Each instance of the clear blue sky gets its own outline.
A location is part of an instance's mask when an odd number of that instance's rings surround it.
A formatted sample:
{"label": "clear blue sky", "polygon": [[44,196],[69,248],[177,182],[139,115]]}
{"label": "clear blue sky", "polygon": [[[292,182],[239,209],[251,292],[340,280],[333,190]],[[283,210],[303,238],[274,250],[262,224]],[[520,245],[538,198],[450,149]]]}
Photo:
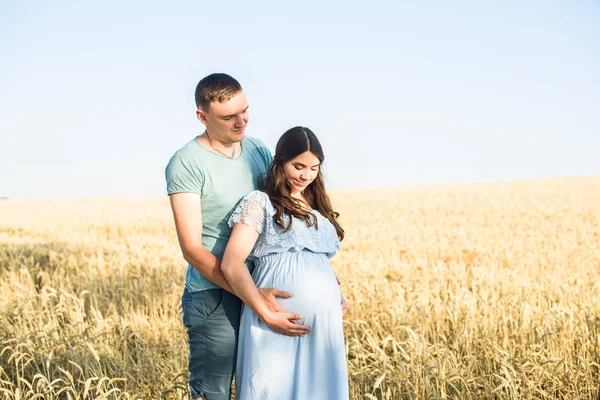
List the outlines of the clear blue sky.
{"label": "clear blue sky", "polygon": [[278,137],[289,127],[303,124],[314,130],[325,146],[327,183],[333,188],[432,184],[600,174],[600,3],[593,1],[404,2],[400,1],[303,1],[291,6],[279,1],[173,1],[115,1],[89,2],[0,0],[0,196],[37,197],[164,195],[164,168],[173,152],[203,130],[195,116],[193,93],[197,80],[212,72],[226,72],[238,78],[247,93],[251,110],[248,132],[273,148]]}

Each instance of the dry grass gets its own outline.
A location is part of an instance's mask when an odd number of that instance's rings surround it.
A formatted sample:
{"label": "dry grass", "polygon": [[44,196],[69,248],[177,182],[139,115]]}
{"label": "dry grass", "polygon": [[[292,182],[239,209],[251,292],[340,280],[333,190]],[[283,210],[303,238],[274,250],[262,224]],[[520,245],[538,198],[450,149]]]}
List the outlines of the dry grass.
{"label": "dry grass", "polygon": [[[348,234],[341,251],[333,260],[352,308],[345,322],[352,399],[598,399],[600,382],[600,176],[525,182],[335,192],[334,196]],[[186,399],[187,347],[180,306],[184,267],[178,248],[167,199],[117,199],[0,201],[0,399]]]}

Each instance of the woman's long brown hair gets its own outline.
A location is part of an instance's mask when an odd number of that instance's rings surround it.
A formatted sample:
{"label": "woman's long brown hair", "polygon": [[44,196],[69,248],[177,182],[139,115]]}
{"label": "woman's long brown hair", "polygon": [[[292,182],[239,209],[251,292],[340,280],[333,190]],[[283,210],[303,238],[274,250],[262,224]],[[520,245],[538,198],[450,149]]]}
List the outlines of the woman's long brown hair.
{"label": "woman's long brown hair", "polygon": [[[302,206],[301,201],[291,196],[291,186],[285,176],[283,165],[306,151],[313,153],[320,161],[317,177],[303,190],[303,195],[309,206],[323,215],[332,223],[340,240],[344,239],[344,231],[338,221],[339,213],[333,210],[330,200],[325,188],[322,170],[322,165],[324,158],[322,147],[315,134],[308,128],[299,126],[290,129],[283,134],[277,144],[274,158],[266,177],[264,190],[269,197],[276,210],[274,217],[274,222],[286,232],[292,228],[292,216],[304,221],[309,226],[315,226],[318,230],[318,222],[316,216],[309,210]],[[283,215],[291,216],[286,226]]]}

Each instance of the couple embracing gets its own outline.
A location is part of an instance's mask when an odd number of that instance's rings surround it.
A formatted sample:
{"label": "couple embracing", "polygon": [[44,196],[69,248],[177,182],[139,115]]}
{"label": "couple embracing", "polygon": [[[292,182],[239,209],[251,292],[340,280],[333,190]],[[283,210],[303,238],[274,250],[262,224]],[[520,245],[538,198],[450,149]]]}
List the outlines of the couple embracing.
{"label": "couple embracing", "polygon": [[321,168],[325,156],[316,135],[306,127],[294,127],[285,132],[278,141],[274,156],[260,140],[244,135],[248,120],[248,102],[240,83],[229,75],[218,73],[203,78],[195,88],[196,116],[207,129],[173,154],[166,168],[166,182],[178,238],[184,258],[188,263],[182,303],[183,320],[188,332],[190,388],[194,400],[228,400],[234,372],[237,400],[347,400],[349,396],[342,318],[347,309],[347,304],[329,260],[337,251],[344,234],[325,188]]}

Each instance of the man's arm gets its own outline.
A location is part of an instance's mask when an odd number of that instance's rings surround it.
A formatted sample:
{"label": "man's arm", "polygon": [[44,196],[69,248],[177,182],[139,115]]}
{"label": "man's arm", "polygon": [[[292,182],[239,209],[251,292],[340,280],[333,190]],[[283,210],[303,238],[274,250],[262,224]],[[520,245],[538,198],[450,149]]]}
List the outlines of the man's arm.
{"label": "man's arm", "polygon": [[345,316],[349,309],[349,306],[345,297],[342,290],[341,283],[341,282],[337,275],[335,271],[333,271],[340,290],[341,300],[342,316]]}
{"label": "man's arm", "polygon": [[202,245],[202,220],[200,195],[196,193],[176,193],[169,196],[179,243],[184,259],[202,275],[215,284],[229,292],[234,293],[229,283],[223,274],[220,267],[221,261]]}
{"label": "man's arm", "polygon": [[[177,193],[170,195],[170,202],[174,217],[175,225],[180,246],[184,259],[202,275],[215,284],[233,294],[235,294],[231,286],[223,274],[221,268],[221,261],[203,246],[202,241],[202,220],[200,194],[194,193]],[[289,293],[273,288],[260,288],[259,292],[267,306],[272,311],[284,311],[278,302],[276,298],[289,298],[293,296]]]}

